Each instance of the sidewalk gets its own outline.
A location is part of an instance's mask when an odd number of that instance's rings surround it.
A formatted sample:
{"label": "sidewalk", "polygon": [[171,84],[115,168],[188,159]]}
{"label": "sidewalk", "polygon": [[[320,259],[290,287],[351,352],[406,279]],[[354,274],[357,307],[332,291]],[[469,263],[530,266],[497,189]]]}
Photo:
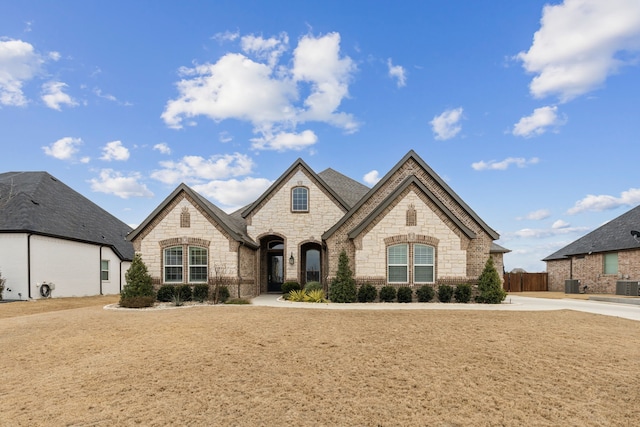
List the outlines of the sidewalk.
{"label": "sidewalk", "polygon": [[436,302],[426,303],[353,303],[346,304],[332,303],[314,303],[292,302],[282,299],[280,294],[263,294],[251,300],[254,306],[262,306],[286,308],[324,309],[337,310],[343,309],[354,310],[469,310],[492,311],[536,311],[571,310],[623,318],[633,320],[640,321],[640,305],[629,303],[619,303],[616,298],[610,298],[616,302],[564,298],[562,299],[552,299],[528,297],[509,295],[502,304],[478,304],[440,303]]}

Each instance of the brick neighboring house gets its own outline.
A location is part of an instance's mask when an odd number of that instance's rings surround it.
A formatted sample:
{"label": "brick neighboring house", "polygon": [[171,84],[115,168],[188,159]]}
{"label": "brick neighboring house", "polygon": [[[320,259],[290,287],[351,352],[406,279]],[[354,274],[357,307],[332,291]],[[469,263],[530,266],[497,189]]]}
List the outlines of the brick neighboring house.
{"label": "brick neighboring house", "polygon": [[616,282],[620,280],[631,280],[640,281],[640,242],[631,234],[631,230],[640,230],[640,207],[639,205],[543,259],[546,263],[550,291],[565,291],[565,280],[580,280],[581,286],[588,286],[588,292],[614,294],[616,290]]}
{"label": "brick neighboring house", "polygon": [[476,282],[489,256],[493,257],[498,271],[502,271],[505,249],[494,243],[499,237],[414,151],[410,151],[371,189],[331,169],[316,174],[303,160],[298,159],[251,205],[229,215],[184,184],[180,184],[129,236],[157,284],[203,283],[224,276],[225,281],[239,285],[231,289],[233,295],[249,297],[279,289],[284,281],[321,281],[326,287],[337,271],[339,254],[344,249],[349,256],[351,268],[358,283],[367,281],[379,286],[386,284],[417,286],[428,284]]}
{"label": "brick neighboring house", "polygon": [[88,296],[104,294],[119,294],[125,282],[124,277],[134,255],[133,246],[126,238],[131,228],[89,200],[46,172],[8,172],[0,174],[0,271],[6,280],[3,298],[10,300],[21,300],[54,297]]}

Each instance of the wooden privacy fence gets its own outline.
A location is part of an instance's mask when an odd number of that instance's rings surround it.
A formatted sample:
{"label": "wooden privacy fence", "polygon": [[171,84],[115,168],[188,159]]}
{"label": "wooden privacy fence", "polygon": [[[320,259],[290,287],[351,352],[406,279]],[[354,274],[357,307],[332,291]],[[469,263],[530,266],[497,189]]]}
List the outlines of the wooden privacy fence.
{"label": "wooden privacy fence", "polygon": [[504,276],[503,289],[509,292],[519,292],[542,291],[548,291],[548,273],[505,273]]}

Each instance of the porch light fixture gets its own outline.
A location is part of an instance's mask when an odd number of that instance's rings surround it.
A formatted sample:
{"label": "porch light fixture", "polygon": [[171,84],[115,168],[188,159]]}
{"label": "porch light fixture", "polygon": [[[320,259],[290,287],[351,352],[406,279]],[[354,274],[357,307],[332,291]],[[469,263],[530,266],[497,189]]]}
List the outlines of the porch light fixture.
{"label": "porch light fixture", "polygon": [[291,253],[289,260],[289,264],[292,265],[293,265],[295,261],[293,253]]}

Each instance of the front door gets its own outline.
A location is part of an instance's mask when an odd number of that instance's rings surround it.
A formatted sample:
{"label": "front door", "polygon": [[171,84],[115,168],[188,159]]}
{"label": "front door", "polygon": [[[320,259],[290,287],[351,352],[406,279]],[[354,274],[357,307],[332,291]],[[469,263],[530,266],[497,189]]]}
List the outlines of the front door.
{"label": "front door", "polygon": [[283,261],[284,259],[282,251],[274,252],[267,253],[268,292],[281,292],[284,274],[284,270]]}

